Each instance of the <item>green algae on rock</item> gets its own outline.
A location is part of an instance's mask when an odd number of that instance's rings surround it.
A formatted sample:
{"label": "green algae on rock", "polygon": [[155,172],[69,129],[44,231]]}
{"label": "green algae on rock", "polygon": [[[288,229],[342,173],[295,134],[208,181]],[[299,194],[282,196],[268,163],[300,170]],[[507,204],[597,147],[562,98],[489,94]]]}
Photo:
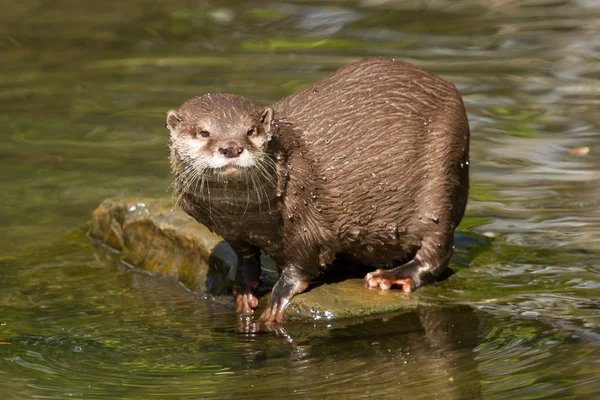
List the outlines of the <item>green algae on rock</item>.
{"label": "green algae on rock", "polygon": [[[93,218],[89,224],[88,236],[119,252],[122,261],[157,276],[165,277],[179,282],[192,291],[198,294],[222,295],[230,290],[231,286],[228,278],[237,261],[236,255],[226,242],[177,208],[173,208],[171,199],[110,198],[103,201],[93,213]],[[422,304],[417,294],[406,295],[401,291],[385,291],[365,288],[363,279],[346,279],[332,283],[322,282],[311,285],[311,289],[295,297],[286,312],[286,318],[290,320],[307,320],[363,317],[388,312],[413,309]],[[272,286],[277,279],[274,265],[268,257],[262,257],[263,271],[261,279],[265,285]],[[263,294],[259,307],[264,307],[268,298],[268,288],[264,287],[258,291]]]}
{"label": "green algae on rock", "polygon": [[218,294],[224,290],[225,279],[209,279],[209,263],[224,278],[236,260],[234,252],[221,251],[215,256],[212,251],[224,241],[178,209],[172,209],[170,200],[122,198],[105,199],[95,211],[89,225],[88,235],[93,238],[122,253],[120,258],[125,262],[155,275],[167,277],[176,280],[192,291],[198,293],[208,292]]}

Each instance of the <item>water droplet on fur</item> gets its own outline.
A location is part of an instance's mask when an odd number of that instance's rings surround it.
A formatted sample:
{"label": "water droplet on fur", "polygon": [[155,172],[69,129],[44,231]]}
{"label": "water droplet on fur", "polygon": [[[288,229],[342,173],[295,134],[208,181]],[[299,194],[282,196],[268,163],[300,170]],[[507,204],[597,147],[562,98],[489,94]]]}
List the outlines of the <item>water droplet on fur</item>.
{"label": "water droplet on fur", "polygon": [[305,226],[303,229],[304,232],[307,232],[307,228]]}
{"label": "water droplet on fur", "polygon": [[312,191],[311,193],[311,198],[314,200],[318,199],[317,198],[316,193],[315,195]]}
{"label": "water droplet on fur", "polygon": [[324,181],[328,180],[327,179],[327,177],[325,176],[321,176],[320,179]]}
{"label": "water droplet on fur", "polygon": [[294,217],[293,214],[288,214],[288,218],[289,220],[293,220]]}
{"label": "water droplet on fur", "polygon": [[313,89],[312,94],[314,94],[318,93],[317,89]]}
{"label": "water droplet on fur", "polygon": [[361,233],[360,229],[356,228],[356,229],[351,230],[351,232],[350,232],[353,236],[358,237]]}
{"label": "water droplet on fur", "polygon": [[399,234],[398,226],[395,224],[389,224],[387,228],[388,228],[392,237],[393,238],[398,238]]}
{"label": "water droplet on fur", "polygon": [[466,166],[469,166],[469,161],[466,161],[465,165],[466,163]]}
{"label": "water droplet on fur", "polygon": [[308,202],[305,200],[303,200],[304,205],[308,205]]}
{"label": "water droplet on fur", "polygon": [[425,218],[426,217],[432,221],[437,224],[439,221],[439,216],[431,214],[425,214]]}
{"label": "water droplet on fur", "polygon": [[332,141],[333,140],[327,139],[325,140],[326,144],[330,144]]}
{"label": "water droplet on fur", "polygon": [[336,167],[332,165],[330,166],[325,170],[328,171],[336,169],[334,168]]}

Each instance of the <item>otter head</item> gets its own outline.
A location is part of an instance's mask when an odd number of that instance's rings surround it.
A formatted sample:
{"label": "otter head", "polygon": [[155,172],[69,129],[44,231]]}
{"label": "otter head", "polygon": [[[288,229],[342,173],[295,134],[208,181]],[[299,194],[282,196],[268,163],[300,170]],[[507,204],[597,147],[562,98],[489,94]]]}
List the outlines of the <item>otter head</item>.
{"label": "otter head", "polygon": [[187,101],[177,111],[173,110],[167,112],[167,127],[170,131],[172,155],[183,162],[185,169],[191,167],[201,174],[214,174],[218,176],[234,176],[242,174],[245,169],[255,167],[264,160],[271,135],[271,128],[273,120],[273,109],[269,107],[261,109],[242,96],[223,94],[206,94]]}

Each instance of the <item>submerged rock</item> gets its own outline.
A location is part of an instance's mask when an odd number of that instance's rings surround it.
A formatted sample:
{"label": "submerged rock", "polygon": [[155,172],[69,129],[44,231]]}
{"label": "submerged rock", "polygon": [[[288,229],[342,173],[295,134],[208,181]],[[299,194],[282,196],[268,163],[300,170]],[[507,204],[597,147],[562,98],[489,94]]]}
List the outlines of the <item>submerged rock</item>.
{"label": "submerged rock", "polygon": [[[171,199],[110,198],[103,201],[95,211],[89,225],[88,236],[119,252],[122,261],[152,274],[178,281],[193,292],[203,295],[221,296],[231,291],[228,275],[237,261],[236,255],[226,242],[177,208],[173,208]],[[362,276],[346,279],[329,273],[320,281],[314,282],[307,292],[295,296],[286,313],[287,319],[306,320],[360,317],[401,310],[413,309],[422,304],[414,294],[406,294],[399,290],[384,291],[365,288]],[[262,295],[259,308],[266,304],[270,288],[277,280],[276,268],[268,257],[263,257],[262,285],[258,292]]]}

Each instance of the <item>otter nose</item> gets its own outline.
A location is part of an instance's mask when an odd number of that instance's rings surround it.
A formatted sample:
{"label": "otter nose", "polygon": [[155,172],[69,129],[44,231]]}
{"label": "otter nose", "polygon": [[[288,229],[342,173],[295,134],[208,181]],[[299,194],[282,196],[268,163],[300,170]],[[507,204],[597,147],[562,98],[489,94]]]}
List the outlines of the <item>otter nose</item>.
{"label": "otter nose", "polygon": [[244,150],[244,148],[235,143],[231,142],[227,144],[227,147],[221,147],[218,149],[220,153],[224,155],[227,158],[235,158],[240,156],[240,155]]}

